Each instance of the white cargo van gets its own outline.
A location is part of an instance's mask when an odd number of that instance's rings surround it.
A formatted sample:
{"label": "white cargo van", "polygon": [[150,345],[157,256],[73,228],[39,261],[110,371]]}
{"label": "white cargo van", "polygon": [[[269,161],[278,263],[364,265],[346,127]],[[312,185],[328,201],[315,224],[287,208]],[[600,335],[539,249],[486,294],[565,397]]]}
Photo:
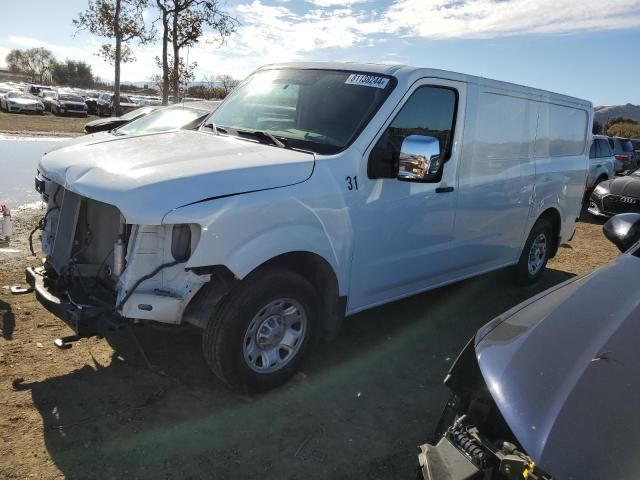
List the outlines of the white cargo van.
{"label": "white cargo van", "polygon": [[537,280],[549,259],[574,232],[588,170],[592,109],[590,102],[534,89],[446,71],[398,66],[313,63],[276,65],[261,68],[241,84],[198,130],[125,137],[67,147],[42,157],[35,184],[48,205],[41,238],[47,263],[26,273],[40,300],[82,335],[92,335],[117,319],[143,319],[172,324],[190,323],[203,327],[203,352],[212,370],[232,387],[257,390],[280,384],[296,370],[313,337],[334,335],[345,315],[510,265],[523,283]]}

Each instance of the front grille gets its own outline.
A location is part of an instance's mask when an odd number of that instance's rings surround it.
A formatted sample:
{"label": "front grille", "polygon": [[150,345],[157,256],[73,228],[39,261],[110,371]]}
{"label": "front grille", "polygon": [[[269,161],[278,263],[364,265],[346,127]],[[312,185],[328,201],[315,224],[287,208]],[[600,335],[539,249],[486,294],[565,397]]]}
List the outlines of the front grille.
{"label": "front grille", "polygon": [[615,214],[622,213],[640,213],[640,199],[615,195],[608,195],[602,199],[604,212]]}

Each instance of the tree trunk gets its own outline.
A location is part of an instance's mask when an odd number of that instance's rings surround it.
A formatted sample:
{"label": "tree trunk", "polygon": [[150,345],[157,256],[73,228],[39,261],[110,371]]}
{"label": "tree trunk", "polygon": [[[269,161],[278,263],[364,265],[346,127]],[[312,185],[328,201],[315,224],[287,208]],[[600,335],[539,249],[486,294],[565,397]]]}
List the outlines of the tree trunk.
{"label": "tree trunk", "polygon": [[170,88],[169,81],[168,48],[168,41],[169,27],[168,22],[167,13],[163,11],[163,39],[162,50],[163,72],[163,80],[162,103],[164,105],[168,105],[169,91]]}
{"label": "tree trunk", "polygon": [[161,10],[162,14],[163,35],[162,40],[162,69],[163,73],[162,88],[162,105],[168,105],[169,91],[170,88],[169,79],[168,50],[169,22],[168,15],[168,7],[162,4],[160,0],[156,0],[157,6]]}
{"label": "tree trunk", "polygon": [[120,30],[120,20],[121,0],[116,0],[114,24],[115,44],[115,57],[114,61],[115,67],[114,80],[115,84],[114,86],[113,109],[112,113],[119,117],[121,113],[120,104],[120,74],[121,52],[121,48],[122,36]]}
{"label": "tree trunk", "polygon": [[173,52],[173,66],[172,87],[174,98],[174,103],[178,103],[180,101],[179,94],[179,60],[178,27],[178,22],[179,12],[176,4],[174,9],[173,16],[172,36]]}

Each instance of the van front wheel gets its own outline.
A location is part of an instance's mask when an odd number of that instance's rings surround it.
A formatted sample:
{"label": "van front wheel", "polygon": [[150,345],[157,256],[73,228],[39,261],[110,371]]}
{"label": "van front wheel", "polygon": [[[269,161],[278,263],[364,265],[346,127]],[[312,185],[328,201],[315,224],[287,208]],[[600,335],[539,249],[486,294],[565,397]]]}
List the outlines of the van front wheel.
{"label": "van front wheel", "polygon": [[552,228],[549,222],[544,219],[540,219],[533,227],[526,242],[518,263],[515,268],[516,279],[522,284],[531,284],[537,281],[542,275],[544,271],[553,245]]}
{"label": "van front wheel", "polygon": [[290,271],[270,269],[251,275],[225,297],[207,323],[203,336],[203,350],[208,365],[217,376],[232,388],[246,392],[264,391],[286,382],[298,369],[310,344],[317,313],[317,297],[311,284],[302,276]]}

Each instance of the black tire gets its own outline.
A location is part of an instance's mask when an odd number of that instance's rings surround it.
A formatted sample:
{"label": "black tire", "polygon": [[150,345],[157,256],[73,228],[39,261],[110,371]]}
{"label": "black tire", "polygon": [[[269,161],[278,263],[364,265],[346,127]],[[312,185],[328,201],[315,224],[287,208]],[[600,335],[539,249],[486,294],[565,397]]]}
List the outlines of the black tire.
{"label": "black tire", "polygon": [[[313,287],[305,278],[291,271],[276,269],[267,269],[251,275],[229,293],[220,303],[208,321],[203,333],[203,352],[208,365],[215,375],[232,388],[247,393],[255,393],[273,388],[286,382],[298,369],[311,344],[318,316],[318,299]],[[297,351],[286,364],[276,371],[268,373],[260,373],[251,368],[245,358],[244,351],[247,331],[255,317],[264,311],[264,307],[277,300],[282,298],[294,300],[300,304],[307,318],[304,333],[296,345]]]}
{"label": "black tire", "polygon": [[[522,285],[527,285],[532,284],[538,281],[544,272],[550,253],[555,246],[554,244],[557,240],[553,238],[553,230],[549,221],[545,219],[539,219],[533,227],[525,244],[518,263],[515,267],[515,276],[517,281]],[[544,255],[541,259],[541,264],[539,268],[532,273],[529,269],[529,260],[534,242],[539,241],[543,237],[545,244]]]}

